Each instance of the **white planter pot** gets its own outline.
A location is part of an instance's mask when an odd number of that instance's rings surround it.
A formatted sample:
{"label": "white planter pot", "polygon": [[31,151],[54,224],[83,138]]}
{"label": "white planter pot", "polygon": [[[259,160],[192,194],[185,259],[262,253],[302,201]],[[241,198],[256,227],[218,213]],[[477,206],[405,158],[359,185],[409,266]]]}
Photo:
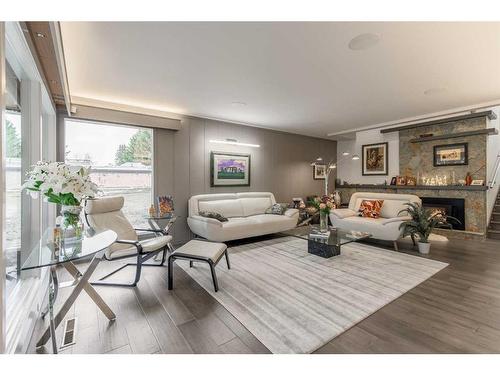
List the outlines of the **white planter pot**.
{"label": "white planter pot", "polygon": [[431,244],[429,243],[418,242],[418,249],[421,254],[429,254],[430,250],[430,248]]}

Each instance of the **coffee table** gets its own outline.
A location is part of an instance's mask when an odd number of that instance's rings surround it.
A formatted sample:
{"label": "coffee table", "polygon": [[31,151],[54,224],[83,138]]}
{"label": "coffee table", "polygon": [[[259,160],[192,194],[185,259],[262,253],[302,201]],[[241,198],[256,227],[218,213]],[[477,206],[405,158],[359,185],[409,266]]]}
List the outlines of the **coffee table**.
{"label": "coffee table", "polygon": [[331,227],[326,235],[320,236],[319,225],[309,225],[307,226],[297,227],[286,231],[280,232],[280,235],[286,236],[290,236],[307,240],[308,244],[308,253],[327,258],[334,256],[340,255],[341,251],[341,246],[348,243],[354,242],[371,237],[371,234],[366,232],[353,231],[349,231]]}

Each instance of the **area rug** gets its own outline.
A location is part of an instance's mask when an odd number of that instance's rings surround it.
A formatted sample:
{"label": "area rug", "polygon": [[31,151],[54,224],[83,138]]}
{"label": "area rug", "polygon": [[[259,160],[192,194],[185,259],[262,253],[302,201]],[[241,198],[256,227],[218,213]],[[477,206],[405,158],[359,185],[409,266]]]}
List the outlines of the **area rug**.
{"label": "area rug", "polygon": [[273,353],[310,353],[419,284],[448,265],[444,263],[358,243],[343,245],[341,255],[326,259],[307,253],[307,241],[291,237],[283,237],[229,248],[231,270],[227,270],[224,258],[216,268],[220,290],[215,294],[209,270],[205,264],[197,263],[191,269],[186,261],[177,262],[187,273],[219,302]]}

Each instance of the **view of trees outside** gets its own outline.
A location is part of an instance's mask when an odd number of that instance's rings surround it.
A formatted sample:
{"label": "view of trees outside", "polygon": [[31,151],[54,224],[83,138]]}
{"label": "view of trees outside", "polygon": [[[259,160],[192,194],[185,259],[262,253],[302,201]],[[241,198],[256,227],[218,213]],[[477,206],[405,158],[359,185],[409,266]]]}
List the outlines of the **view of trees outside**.
{"label": "view of trees outside", "polygon": [[6,112],[4,125],[5,129],[6,168],[5,172],[6,186],[6,226],[5,230],[6,240],[6,245],[5,252],[7,263],[7,272],[11,277],[15,277],[17,266],[17,254],[20,249],[21,243],[21,186],[22,182],[21,177],[21,117],[20,113],[12,112]]}
{"label": "view of trees outside", "polygon": [[65,128],[66,146],[66,162],[71,165],[86,166],[91,166],[91,178],[97,184],[104,195],[110,196],[119,195],[125,197],[124,213],[134,226],[140,227],[147,225],[145,217],[152,202],[152,130],[125,126],[67,120]]}

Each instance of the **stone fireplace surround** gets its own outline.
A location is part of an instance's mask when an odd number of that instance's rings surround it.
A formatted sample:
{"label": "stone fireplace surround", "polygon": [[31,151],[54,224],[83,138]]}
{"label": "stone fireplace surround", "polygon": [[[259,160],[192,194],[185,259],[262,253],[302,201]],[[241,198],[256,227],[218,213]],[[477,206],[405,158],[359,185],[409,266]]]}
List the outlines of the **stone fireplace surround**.
{"label": "stone fireplace surround", "polygon": [[[480,134],[465,135],[461,137],[456,137],[456,133],[477,132],[485,131],[488,126],[488,115],[466,119],[454,120],[444,123],[425,125],[399,130],[399,175],[418,177],[439,175],[456,176],[456,180],[464,179],[468,171],[472,174],[474,179],[481,179],[486,181],[487,140],[488,134],[484,133]],[[454,228],[452,232],[460,237],[471,235],[485,236],[487,228],[487,186],[421,186],[398,186],[369,184],[370,179],[366,179],[366,184],[347,185],[336,186],[337,190],[341,193],[342,203],[348,202],[353,192],[361,191],[414,194],[422,199],[429,198],[429,200],[463,200],[464,222],[464,228]],[[436,145],[451,144],[455,143],[468,143],[469,158],[468,165],[440,167],[433,167],[433,147]],[[423,134],[432,134],[439,139],[422,142],[411,142],[419,138]],[[387,176],[387,185],[393,176]]]}

